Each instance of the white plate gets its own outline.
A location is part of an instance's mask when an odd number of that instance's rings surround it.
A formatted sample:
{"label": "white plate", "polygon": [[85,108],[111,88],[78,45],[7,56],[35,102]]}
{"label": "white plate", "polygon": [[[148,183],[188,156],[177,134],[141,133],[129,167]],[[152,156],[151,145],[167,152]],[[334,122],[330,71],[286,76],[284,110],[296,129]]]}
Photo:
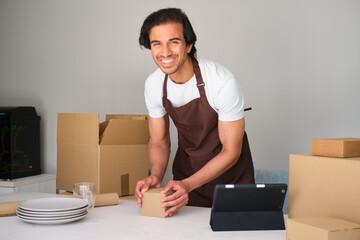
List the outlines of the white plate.
{"label": "white plate", "polygon": [[18,207],[24,210],[33,211],[47,212],[52,211],[52,212],[57,211],[67,211],[80,209],[85,207],[89,204],[88,203],[87,201],[83,199],[73,198],[38,198],[40,199],[35,199],[29,200],[19,203]]}
{"label": "white plate", "polygon": [[50,215],[58,215],[56,216],[65,215],[74,214],[86,211],[87,209],[86,205],[85,207],[79,209],[64,211],[31,211],[24,209],[23,209],[20,207],[17,208],[17,212],[18,211],[24,214],[35,215],[39,215],[43,216]]}
{"label": "white plate", "polygon": [[81,209],[80,211],[76,211],[58,212],[44,212],[47,214],[43,214],[43,212],[30,212],[22,210],[18,208],[16,213],[26,217],[39,217],[43,218],[60,217],[70,217],[75,215],[80,214],[87,212],[87,208]]}
{"label": "white plate", "polygon": [[85,213],[84,215],[72,218],[57,220],[47,220],[29,219],[21,218],[19,217],[21,220],[29,223],[40,224],[49,225],[56,224],[60,224],[67,223],[79,220],[85,217],[86,215]]}
{"label": "white plate", "polygon": [[86,212],[79,214],[75,214],[71,216],[67,216],[49,217],[43,217],[27,216],[20,214],[22,213],[17,213],[17,216],[22,219],[29,220],[50,221],[61,220],[75,218],[86,215],[88,213]]}

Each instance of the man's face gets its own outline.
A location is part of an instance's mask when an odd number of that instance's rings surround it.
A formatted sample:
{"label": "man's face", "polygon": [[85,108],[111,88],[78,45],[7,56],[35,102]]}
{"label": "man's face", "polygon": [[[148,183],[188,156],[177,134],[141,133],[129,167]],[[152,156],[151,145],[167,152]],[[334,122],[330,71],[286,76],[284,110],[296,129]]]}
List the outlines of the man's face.
{"label": "man's face", "polygon": [[191,50],[192,45],[187,46],[183,34],[183,28],[182,24],[178,23],[166,23],[154,27],[150,30],[149,34],[151,50],[152,57],[161,70],[166,74],[171,75],[177,73],[177,74],[181,73],[181,68],[188,58],[188,54]]}

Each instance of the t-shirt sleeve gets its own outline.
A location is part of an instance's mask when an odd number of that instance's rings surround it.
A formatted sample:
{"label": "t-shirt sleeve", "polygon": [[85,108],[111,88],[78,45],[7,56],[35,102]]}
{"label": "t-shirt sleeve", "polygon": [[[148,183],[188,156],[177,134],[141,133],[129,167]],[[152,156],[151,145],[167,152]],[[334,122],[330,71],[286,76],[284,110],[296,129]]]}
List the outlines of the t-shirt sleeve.
{"label": "t-shirt sleeve", "polygon": [[218,119],[221,121],[235,121],[244,118],[244,99],[242,91],[235,77],[231,77],[224,82],[219,90],[215,100],[217,111],[218,109]]}
{"label": "t-shirt sleeve", "polygon": [[162,87],[157,86],[159,85],[151,81],[151,76],[149,76],[145,83],[145,88],[144,93],[145,97],[145,101],[148,111],[150,117],[154,118],[158,118],[163,117],[166,113],[166,111],[162,103]]}

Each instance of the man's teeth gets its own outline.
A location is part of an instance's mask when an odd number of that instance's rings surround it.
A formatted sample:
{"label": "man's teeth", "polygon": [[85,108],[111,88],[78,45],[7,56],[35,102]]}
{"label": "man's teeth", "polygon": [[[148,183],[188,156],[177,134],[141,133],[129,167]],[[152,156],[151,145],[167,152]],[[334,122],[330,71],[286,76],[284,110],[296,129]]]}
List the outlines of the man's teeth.
{"label": "man's teeth", "polygon": [[173,61],[173,59],[169,59],[171,60],[162,60],[163,63],[169,63]]}

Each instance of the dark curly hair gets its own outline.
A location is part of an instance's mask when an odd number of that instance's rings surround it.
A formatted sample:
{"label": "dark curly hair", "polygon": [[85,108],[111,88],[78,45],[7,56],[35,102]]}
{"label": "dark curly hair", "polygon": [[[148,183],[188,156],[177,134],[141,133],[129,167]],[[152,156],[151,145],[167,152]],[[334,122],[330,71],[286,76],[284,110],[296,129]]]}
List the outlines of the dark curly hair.
{"label": "dark curly hair", "polygon": [[159,25],[172,22],[175,23],[181,23],[183,26],[183,33],[187,46],[193,44],[191,51],[188,55],[192,58],[196,58],[196,53],[197,51],[195,45],[197,39],[195,33],[189,20],[187,16],[181,9],[175,8],[167,8],[165,9],[161,9],[151,14],[145,19],[141,28],[139,39],[139,44],[147,49],[151,49],[149,37],[149,33],[152,28]]}

